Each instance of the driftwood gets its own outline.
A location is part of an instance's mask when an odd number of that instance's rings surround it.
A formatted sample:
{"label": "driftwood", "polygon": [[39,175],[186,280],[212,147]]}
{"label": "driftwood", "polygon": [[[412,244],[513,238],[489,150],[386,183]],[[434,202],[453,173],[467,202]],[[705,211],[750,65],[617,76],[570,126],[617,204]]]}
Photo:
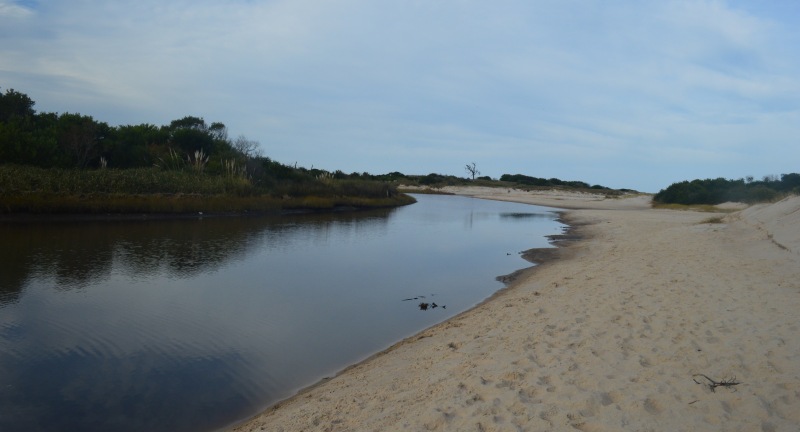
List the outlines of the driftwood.
{"label": "driftwood", "polygon": [[[434,309],[441,306],[436,304],[435,302],[431,303],[429,303],[423,302],[418,305],[420,310],[424,311],[429,309]],[[441,307],[446,310],[446,305],[442,305]]]}
{"label": "driftwood", "polygon": [[[711,392],[715,392],[716,387],[726,387],[730,388],[734,391],[738,391],[734,386],[741,384],[741,382],[737,382],[735,376],[721,381],[716,381],[704,374],[693,374],[693,381],[698,384],[705,384],[710,388]],[[702,377],[709,381],[709,383],[700,382],[694,377]]]}

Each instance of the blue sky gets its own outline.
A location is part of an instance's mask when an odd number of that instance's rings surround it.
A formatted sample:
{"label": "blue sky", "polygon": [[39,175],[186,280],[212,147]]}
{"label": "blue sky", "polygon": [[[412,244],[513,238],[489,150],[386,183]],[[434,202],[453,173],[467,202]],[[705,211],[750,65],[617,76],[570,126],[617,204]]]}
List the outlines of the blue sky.
{"label": "blue sky", "polygon": [[114,125],[149,123],[162,125],[191,114],[227,124],[231,137],[242,135],[261,143],[262,153],[282,163],[349,172],[467,175],[464,166],[474,161],[483,175],[522,174],[655,192],[677,181],[699,178],[760,176],[800,171],[800,1],[619,1],[323,0],[132,0],[104,1],[76,0],[22,1],[0,0],[0,89],[13,88],[35,99],[38,112],[77,112]]}

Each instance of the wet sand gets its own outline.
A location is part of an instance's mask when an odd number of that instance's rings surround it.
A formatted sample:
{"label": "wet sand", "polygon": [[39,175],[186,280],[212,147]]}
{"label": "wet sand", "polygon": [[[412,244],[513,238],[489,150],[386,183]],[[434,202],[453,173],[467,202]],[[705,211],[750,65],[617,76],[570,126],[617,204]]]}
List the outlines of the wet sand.
{"label": "wet sand", "polygon": [[571,209],[563,217],[583,240],[564,243],[553,258],[518,275],[510,287],[477,307],[418,334],[230,429],[237,431],[379,431],[398,430],[493,431],[540,430],[573,431],[659,430],[692,431],[795,431],[800,418],[800,197],[727,214],[651,209],[647,195],[613,200],[594,195],[469,188],[450,190],[462,194]]}

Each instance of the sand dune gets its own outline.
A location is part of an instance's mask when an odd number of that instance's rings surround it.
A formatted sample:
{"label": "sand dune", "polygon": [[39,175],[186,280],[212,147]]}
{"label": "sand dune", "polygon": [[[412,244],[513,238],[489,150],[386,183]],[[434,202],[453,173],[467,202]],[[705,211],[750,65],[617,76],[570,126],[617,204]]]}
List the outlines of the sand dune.
{"label": "sand dune", "polygon": [[738,215],[737,219],[765,232],[776,244],[794,253],[800,253],[800,199],[792,197],[773,204],[762,204],[754,206],[743,211]]}
{"label": "sand dune", "polygon": [[[419,334],[239,425],[235,431],[388,431],[392,430],[501,431],[621,431],[797,431],[800,424],[800,241],[800,197],[754,207],[730,215],[650,209],[647,196],[608,200],[598,196],[463,189],[458,192],[482,197],[573,208],[565,217],[585,239],[559,249],[559,258],[525,272],[509,288],[482,305]],[[739,385],[711,388],[709,379],[695,374],[703,374],[716,382],[731,380]]]}

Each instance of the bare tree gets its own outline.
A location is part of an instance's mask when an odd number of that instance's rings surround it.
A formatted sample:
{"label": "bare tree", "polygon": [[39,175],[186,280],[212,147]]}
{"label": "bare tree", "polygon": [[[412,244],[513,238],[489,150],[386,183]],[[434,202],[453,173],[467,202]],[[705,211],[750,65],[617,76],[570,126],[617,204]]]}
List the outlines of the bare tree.
{"label": "bare tree", "polygon": [[480,171],[477,169],[475,161],[470,164],[467,164],[465,168],[467,171],[471,176],[471,177],[473,181],[477,175],[480,175]]}
{"label": "bare tree", "polygon": [[258,141],[251,140],[247,139],[244,135],[239,135],[233,143],[233,148],[239,152],[247,159],[251,159],[255,157],[260,156],[260,145]]}

